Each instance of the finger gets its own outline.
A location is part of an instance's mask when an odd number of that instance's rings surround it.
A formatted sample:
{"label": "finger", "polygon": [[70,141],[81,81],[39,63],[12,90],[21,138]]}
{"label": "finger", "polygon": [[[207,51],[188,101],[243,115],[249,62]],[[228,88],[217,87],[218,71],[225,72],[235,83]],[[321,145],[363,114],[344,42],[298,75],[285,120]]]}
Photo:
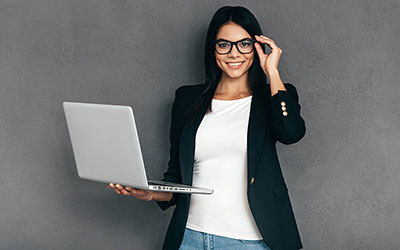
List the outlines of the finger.
{"label": "finger", "polygon": [[273,40],[263,35],[257,36],[259,35],[255,35],[255,36],[257,40],[258,41],[262,43],[266,43],[269,47],[275,51],[277,51],[281,50],[276,44]]}
{"label": "finger", "polygon": [[114,184],[113,183],[109,183],[109,187],[114,190],[116,194],[121,194],[121,192],[118,187]]}
{"label": "finger", "polygon": [[152,199],[151,192],[153,192],[149,190],[137,189],[132,188],[131,194],[135,197],[143,200],[150,200]]}
{"label": "finger", "polygon": [[130,187],[126,186],[128,187],[125,187],[126,190],[132,194],[136,194],[134,195],[139,194],[141,193],[138,191],[142,189],[138,189]]}
{"label": "finger", "polygon": [[273,39],[272,41],[272,39],[267,37],[263,35],[258,36],[262,39],[266,39],[268,41],[275,43]]}
{"label": "finger", "polygon": [[272,46],[270,42],[266,39],[256,35],[255,37],[256,39],[259,44],[259,45],[264,44],[266,44],[268,47],[273,48],[270,46]]}
{"label": "finger", "polygon": [[256,39],[260,42],[265,43],[270,47],[271,47],[272,50],[278,50],[280,49],[273,40],[261,35],[262,36],[256,36]]}
{"label": "finger", "polygon": [[114,191],[118,191],[118,188],[114,185],[116,184],[110,183],[109,186],[111,189],[114,189]]}
{"label": "finger", "polygon": [[125,187],[125,188],[131,195],[135,196],[137,194],[136,189],[135,189],[131,187]]}
{"label": "finger", "polygon": [[115,185],[115,190],[118,191],[120,192],[118,193],[122,193],[122,191],[124,188],[119,184],[115,184],[114,187]]}
{"label": "finger", "polygon": [[133,195],[137,197],[142,197],[147,196],[148,192],[148,190],[138,189],[132,189],[132,192],[131,190],[132,195]]}
{"label": "finger", "polygon": [[271,53],[268,55],[272,54],[281,53],[282,51],[279,47],[273,44],[268,44],[271,49]]}
{"label": "finger", "polygon": [[146,190],[137,188],[133,188],[128,186],[125,186],[125,189],[129,191],[148,191]]}
{"label": "finger", "polygon": [[[255,43],[254,45],[258,55],[261,56],[264,56],[265,54],[260,44],[259,43]],[[261,57],[260,58],[261,61]]]}
{"label": "finger", "polygon": [[260,65],[263,69],[266,59],[266,57],[267,59],[269,55],[265,53],[264,52],[260,44],[259,43],[255,43],[254,45],[256,49],[258,55],[259,57]]}
{"label": "finger", "polygon": [[261,35],[255,35],[256,40],[260,42],[266,43],[267,42],[273,42],[273,40],[265,37]]}
{"label": "finger", "polygon": [[134,188],[133,188],[129,186],[125,186],[125,190],[129,191],[130,192],[135,190],[139,190]]}
{"label": "finger", "polygon": [[276,45],[275,41],[263,35],[261,35],[261,38],[265,38],[267,42],[268,40],[270,42],[272,47],[275,47],[279,49],[280,48]]}
{"label": "finger", "polygon": [[131,195],[131,193],[127,191],[123,186],[121,190],[120,188],[120,192],[124,195]]}
{"label": "finger", "polygon": [[272,40],[272,39],[266,36],[261,34],[260,37],[265,38],[271,40]]}
{"label": "finger", "polygon": [[120,185],[121,184],[117,184],[116,186],[120,191],[123,195],[130,195],[130,192],[127,191],[124,186]]}
{"label": "finger", "polygon": [[122,192],[121,193],[124,195],[131,195],[131,193],[124,189],[120,191]]}

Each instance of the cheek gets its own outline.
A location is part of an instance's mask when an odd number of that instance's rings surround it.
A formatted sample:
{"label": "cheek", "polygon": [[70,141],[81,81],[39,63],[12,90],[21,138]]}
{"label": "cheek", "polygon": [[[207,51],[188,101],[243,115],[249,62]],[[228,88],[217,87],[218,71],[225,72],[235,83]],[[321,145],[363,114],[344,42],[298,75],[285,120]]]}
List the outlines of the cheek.
{"label": "cheek", "polygon": [[223,60],[217,57],[216,58],[216,62],[218,66],[218,67],[222,69],[223,61]]}
{"label": "cheek", "polygon": [[251,67],[254,62],[254,56],[249,58],[248,59],[248,67]]}

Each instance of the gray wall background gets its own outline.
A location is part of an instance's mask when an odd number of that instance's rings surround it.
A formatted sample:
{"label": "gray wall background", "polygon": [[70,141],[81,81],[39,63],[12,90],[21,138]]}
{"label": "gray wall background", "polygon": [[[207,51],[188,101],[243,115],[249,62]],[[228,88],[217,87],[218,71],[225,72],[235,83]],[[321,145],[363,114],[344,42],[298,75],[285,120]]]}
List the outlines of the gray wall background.
{"label": "gray wall background", "polygon": [[151,179],[161,179],[168,162],[170,112],[175,89],[181,85],[201,83],[204,79],[203,46],[209,21],[216,10],[223,5],[244,5],[256,15],[266,35],[273,39],[283,50],[279,67],[283,82],[292,82],[297,87],[307,128],[306,136],[298,143],[290,146],[277,144],[280,158],[305,250],[361,249],[400,249],[400,169],[400,87],[399,83],[400,47],[400,4],[399,0],[367,1],[353,0],[241,1],[92,1],[36,0],[15,1],[1,0],[0,6],[0,249],[160,249],[173,209],[162,212],[155,203],[117,195],[104,184],[78,179],[62,106],[64,100],[130,105],[134,107],[147,170]]}

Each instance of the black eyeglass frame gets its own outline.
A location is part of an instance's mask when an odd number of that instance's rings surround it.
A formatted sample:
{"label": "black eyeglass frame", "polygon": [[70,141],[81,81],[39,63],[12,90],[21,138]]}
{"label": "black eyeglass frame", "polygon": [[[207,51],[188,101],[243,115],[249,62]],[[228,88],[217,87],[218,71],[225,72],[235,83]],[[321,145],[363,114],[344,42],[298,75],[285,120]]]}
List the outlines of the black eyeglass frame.
{"label": "black eyeglass frame", "polygon": [[[233,47],[233,45],[235,45],[237,50],[242,54],[248,54],[252,52],[253,52],[254,48],[254,44],[257,40],[249,38],[245,38],[238,41],[234,42],[223,39],[214,40],[212,43],[214,48],[215,52],[222,55],[230,53]],[[244,53],[240,51],[237,44],[246,40],[247,40],[251,41],[253,46],[252,45],[252,50],[249,52]],[[228,52],[224,53],[220,53],[217,51],[216,46],[215,46],[217,42],[221,42],[220,41],[228,42],[230,44],[230,48]]]}

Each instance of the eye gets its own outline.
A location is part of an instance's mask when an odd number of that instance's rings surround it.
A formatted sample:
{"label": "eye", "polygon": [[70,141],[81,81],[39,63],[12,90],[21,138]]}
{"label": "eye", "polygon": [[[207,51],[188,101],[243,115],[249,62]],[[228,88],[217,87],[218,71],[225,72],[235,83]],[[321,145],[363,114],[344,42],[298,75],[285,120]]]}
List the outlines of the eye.
{"label": "eye", "polygon": [[251,44],[252,44],[250,40],[245,40],[241,42],[240,45],[244,47],[251,46]]}
{"label": "eye", "polygon": [[219,42],[218,41],[217,46],[223,48],[228,47],[231,45],[229,43],[221,41],[222,42]]}

